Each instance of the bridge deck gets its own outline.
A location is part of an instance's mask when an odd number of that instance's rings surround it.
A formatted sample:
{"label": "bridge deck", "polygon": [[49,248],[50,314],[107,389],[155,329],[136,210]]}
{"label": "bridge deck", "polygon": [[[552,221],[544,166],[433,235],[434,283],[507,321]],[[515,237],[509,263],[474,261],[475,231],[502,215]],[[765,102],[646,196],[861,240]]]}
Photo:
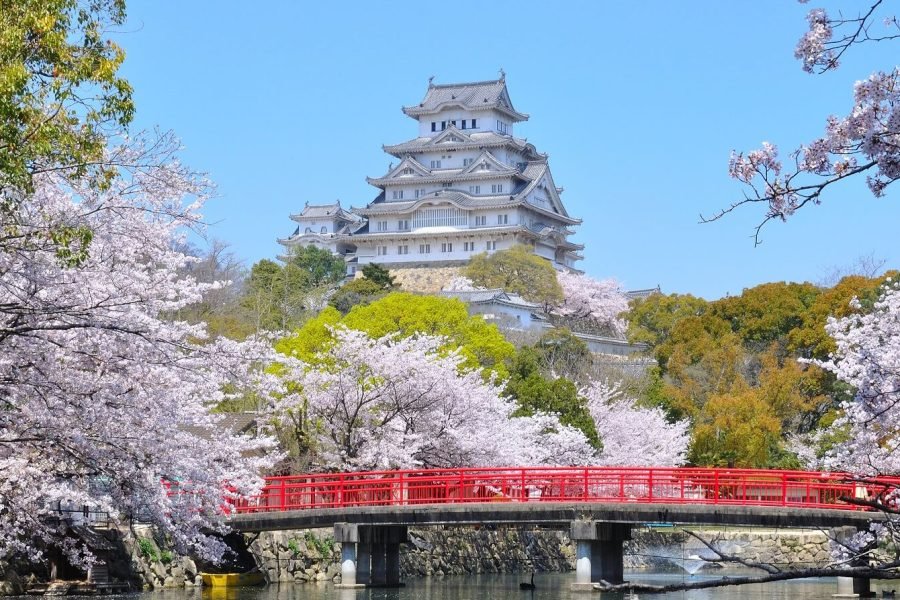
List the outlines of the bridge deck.
{"label": "bridge deck", "polygon": [[510,524],[530,524],[567,529],[572,521],[585,520],[632,523],[664,523],[761,526],[776,528],[824,528],[844,526],[863,526],[870,521],[885,518],[882,513],[856,511],[765,506],[660,504],[582,503],[539,502],[535,503],[502,503],[489,502],[451,505],[379,506],[315,509],[237,514],[230,518],[230,524],[236,531],[251,532],[326,527],[338,522],[349,522],[359,524],[424,526],[439,525]]}

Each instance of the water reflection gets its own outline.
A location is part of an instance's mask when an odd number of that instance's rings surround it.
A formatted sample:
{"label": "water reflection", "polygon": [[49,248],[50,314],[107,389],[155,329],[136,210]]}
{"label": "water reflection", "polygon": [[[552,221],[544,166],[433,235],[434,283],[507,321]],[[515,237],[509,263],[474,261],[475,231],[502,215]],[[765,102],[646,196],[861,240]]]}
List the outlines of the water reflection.
{"label": "water reflection", "polygon": [[[628,600],[628,593],[574,593],[569,591],[569,585],[574,579],[574,573],[538,573],[535,578],[536,590],[519,590],[519,583],[530,579],[530,574],[506,575],[486,574],[469,576],[435,577],[410,580],[405,588],[348,590],[336,589],[331,583],[274,585],[261,588],[153,592],[119,597],[123,600],[424,600],[597,600]],[[663,595],[639,593],[640,600],[829,600],[836,591],[835,579],[826,578],[667,593]],[[626,577],[631,581],[660,584],[715,579],[725,574],[744,575],[748,572],[719,570],[712,574],[703,571],[692,577],[685,572],[659,573],[629,572]],[[900,588],[900,582],[877,582],[872,586],[875,590]]]}

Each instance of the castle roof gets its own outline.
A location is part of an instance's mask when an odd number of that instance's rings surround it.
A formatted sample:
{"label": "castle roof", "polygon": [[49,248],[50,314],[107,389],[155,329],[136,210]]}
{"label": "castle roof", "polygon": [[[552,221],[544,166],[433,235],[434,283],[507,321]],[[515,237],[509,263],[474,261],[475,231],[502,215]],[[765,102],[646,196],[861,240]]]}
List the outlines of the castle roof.
{"label": "castle roof", "polygon": [[402,108],[403,112],[409,116],[415,118],[425,115],[435,114],[446,108],[459,107],[469,111],[490,110],[499,110],[511,118],[514,122],[527,120],[529,115],[516,111],[513,107],[506,87],[505,76],[497,80],[450,84],[430,84],[424,98],[418,105]]}
{"label": "castle roof", "polygon": [[307,203],[304,208],[300,213],[290,215],[290,218],[295,221],[325,218],[331,218],[348,221],[356,221],[359,217],[341,208],[340,200],[330,204],[314,205]]}
{"label": "castle roof", "polygon": [[507,305],[530,310],[541,310],[541,305],[529,302],[516,294],[497,288],[498,289],[481,289],[465,291],[441,291],[440,295],[444,297],[456,298],[469,304],[489,304],[494,303]]}
{"label": "castle roof", "polygon": [[491,132],[479,132],[469,133],[451,126],[439,135],[415,138],[399,144],[382,146],[384,151],[399,158],[406,154],[436,150],[441,150],[451,146],[455,150],[461,150],[477,148],[512,147],[537,157],[539,154],[534,146],[523,139]]}

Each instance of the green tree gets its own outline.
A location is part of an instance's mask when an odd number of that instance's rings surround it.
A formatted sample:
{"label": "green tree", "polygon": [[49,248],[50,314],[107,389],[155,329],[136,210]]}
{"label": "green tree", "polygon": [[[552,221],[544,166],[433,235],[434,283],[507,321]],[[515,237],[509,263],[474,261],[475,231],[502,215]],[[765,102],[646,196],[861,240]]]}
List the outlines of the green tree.
{"label": "green tree", "polygon": [[555,376],[564,377],[575,382],[586,383],[592,374],[593,357],[586,343],[573,335],[567,328],[554,328],[542,335],[533,347],[537,359],[542,373],[546,376]]}
{"label": "green tree", "polygon": [[594,448],[601,448],[601,443],[593,419],[588,409],[586,400],[580,396],[574,382],[565,378],[548,378],[541,374],[541,358],[534,348],[523,348],[516,356],[510,369],[510,376],[505,387],[505,393],[517,402],[518,408],[514,414],[518,416],[531,416],[537,412],[552,413],[559,415],[560,423],[574,427],[582,431]]}
{"label": "green tree", "polygon": [[396,334],[404,337],[420,333],[443,336],[448,339],[447,349],[458,348],[465,359],[462,366],[470,368],[482,367],[504,379],[508,373],[506,364],[515,354],[515,350],[494,325],[486,323],[480,316],[470,316],[464,303],[454,299],[394,292],[367,305],[354,306],[345,316],[330,306],[315,318],[308,321],[295,335],[280,342],[277,347],[280,351],[308,361],[313,359],[316,353],[326,348],[332,338],[328,328],[338,324],[365,332],[374,337]]}
{"label": "green tree", "polygon": [[63,168],[74,177],[88,177],[103,186],[114,174],[114,168],[102,159],[109,137],[132,122],[134,111],[131,85],[117,74],[125,52],[106,35],[109,30],[125,22],[125,0],[0,0],[0,187],[31,191],[32,175]]}
{"label": "green tree", "polygon": [[559,305],[563,299],[562,290],[557,280],[555,271],[549,261],[534,254],[531,249],[523,245],[516,245],[509,249],[496,252],[491,254],[483,253],[473,256],[463,272],[476,286],[488,288],[499,288],[519,295],[527,300],[545,305]]}
{"label": "green tree", "polygon": [[673,294],[669,295],[653,294],[645,298],[632,300],[630,309],[627,315],[628,328],[627,333],[628,339],[633,343],[645,343],[654,348],[666,342],[676,322],[683,318],[690,317],[699,317],[705,313],[709,303],[703,299],[688,295]]}
{"label": "green tree", "polygon": [[367,304],[376,299],[384,296],[387,292],[381,285],[370,279],[364,277],[351,280],[339,288],[329,301],[329,304],[344,314],[350,311],[354,306]]}
{"label": "green tree", "polygon": [[740,296],[727,297],[710,303],[709,307],[712,314],[728,322],[733,330],[746,344],[758,344],[758,348],[764,348],[774,341],[785,338],[791,330],[801,325],[804,315],[815,301],[820,292],[819,288],[809,283],[794,283],[776,282],[764,284],[744,290]]}
{"label": "green tree", "polygon": [[287,264],[295,267],[307,274],[307,285],[314,287],[333,285],[345,279],[347,267],[344,259],[339,256],[332,254],[329,250],[310,245],[293,249]]}
{"label": "green tree", "polygon": [[370,263],[363,266],[362,273],[364,278],[377,285],[382,289],[392,289],[395,285],[395,280],[390,274],[389,270],[378,264],[374,263]]}
{"label": "green tree", "polygon": [[309,272],[290,262],[283,266],[268,259],[264,259],[254,264],[251,269],[250,276],[246,282],[241,304],[249,312],[257,330],[289,330],[299,325],[303,319],[310,278]]}

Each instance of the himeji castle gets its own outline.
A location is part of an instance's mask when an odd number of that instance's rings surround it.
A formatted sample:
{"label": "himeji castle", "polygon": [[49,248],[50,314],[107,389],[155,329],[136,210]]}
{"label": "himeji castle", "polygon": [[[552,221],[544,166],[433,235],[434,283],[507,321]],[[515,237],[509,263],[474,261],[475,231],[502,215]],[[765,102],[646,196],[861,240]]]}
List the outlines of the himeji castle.
{"label": "himeji castle", "polygon": [[374,200],[359,208],[342,209],[340,202],[329,204],[306,204],[302,211],[290,217],[299,224],[292,236],[277,240],[287,248],[310,245],[326,248],[346,258],[349,275],[366,264],[374,262],[390,268],[448,266],[465,263],[475,254],[509,248],[524,243],[559,269],[574,269],[583,247],[568,240],[581,220],[569,215],[560,199],[563,189],[554,183],[546,156],[524,139],[515,136],[515,125],[529,119],[528,115],[513,108],[503,72],[498,80],[452,84],[430,84],[421,103],[401,109],[418,123],[418,137],[382,149],[399,160],[383,176],[366,178],[378,191]]}

